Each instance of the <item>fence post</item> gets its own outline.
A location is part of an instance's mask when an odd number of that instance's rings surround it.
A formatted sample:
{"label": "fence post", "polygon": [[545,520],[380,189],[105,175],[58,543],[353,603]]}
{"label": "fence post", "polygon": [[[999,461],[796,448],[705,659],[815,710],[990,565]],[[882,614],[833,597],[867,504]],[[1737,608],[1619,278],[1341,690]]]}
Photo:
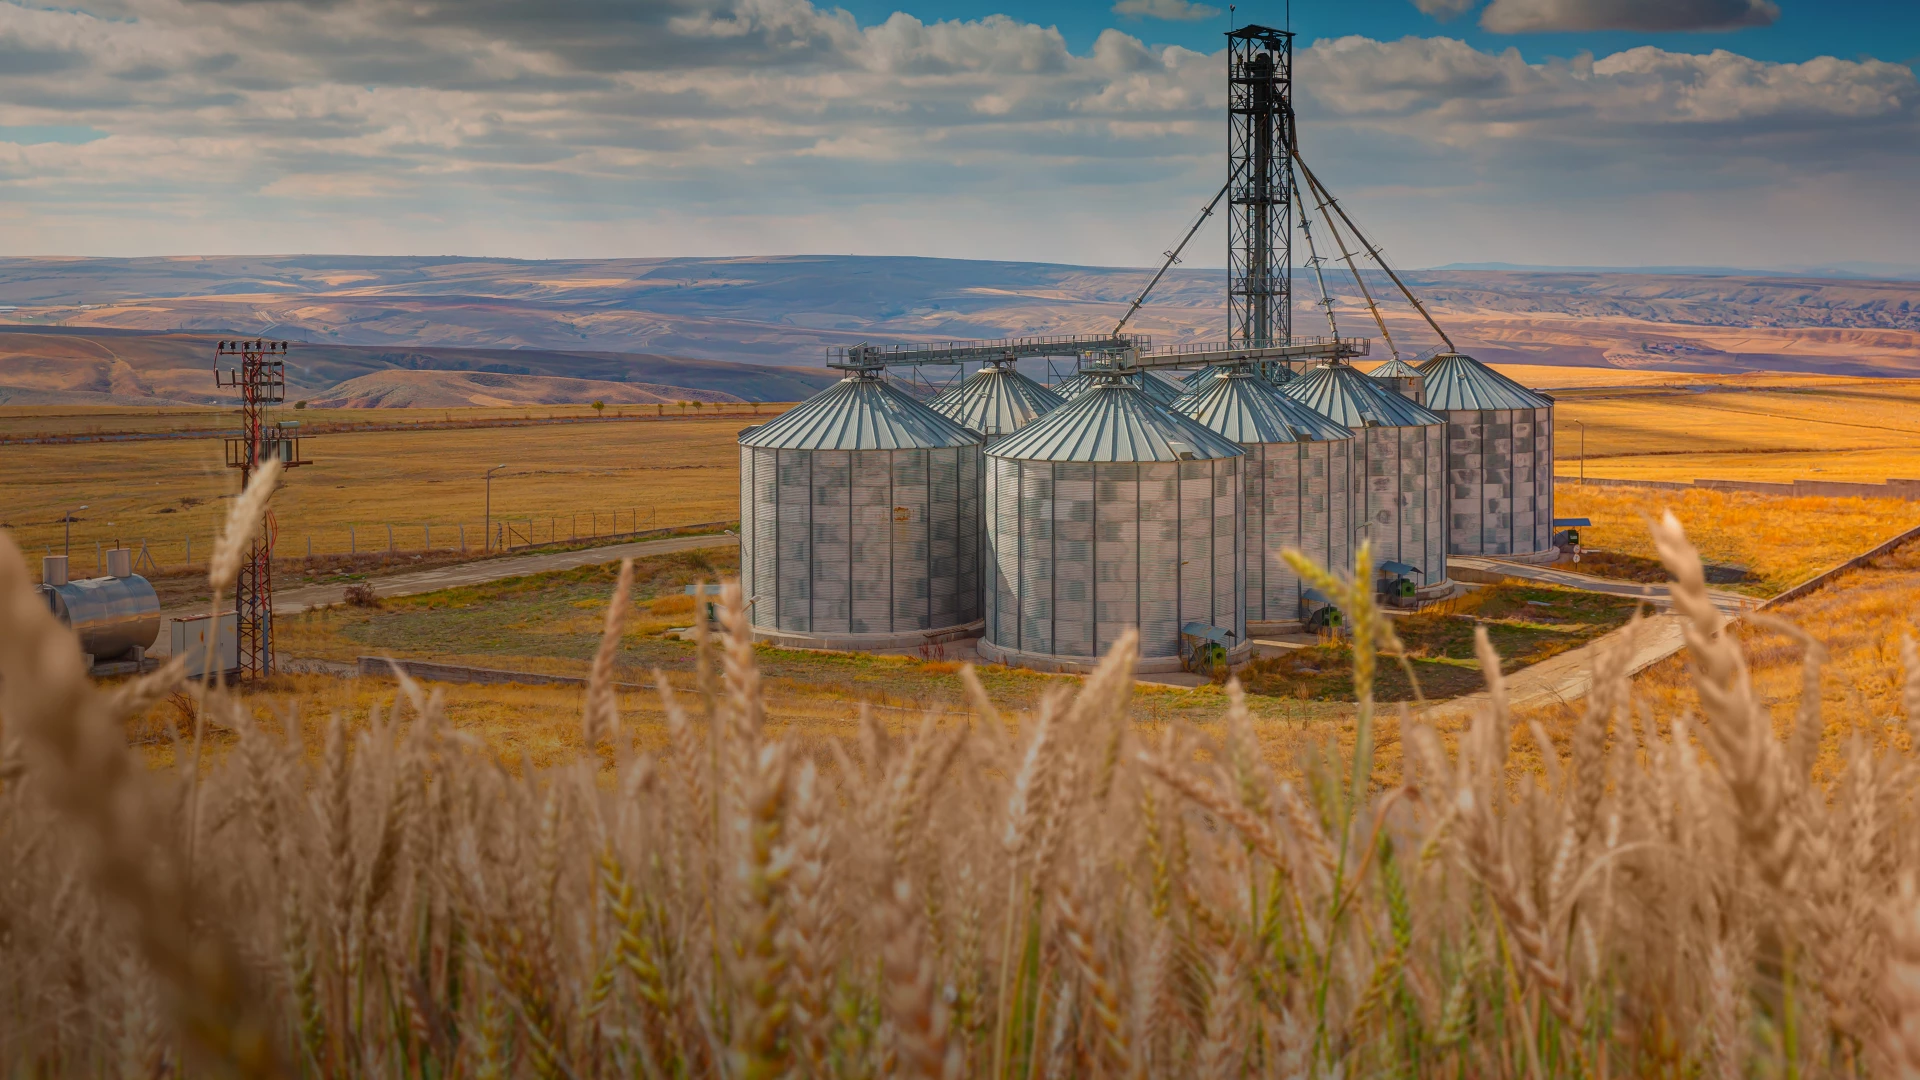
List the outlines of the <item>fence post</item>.
{"label": "fence post", "polygon": [[431,551],[431,525],[429,523],[423,525],[424,540],[425,546],[424,550]]}
{"label": "fence post", "polygon": [[389,555],[395,553],[395,546],[393,530],[391,523],[387,523],[386,527],[389,537]]}
{"label": "fence post", "polygon": [[355,530],[353,526],[349,526],[350,544],[350,556],[357,555],[357,542],[355,534]]}
{"label": "fence post", "polygon": [[464,523],[459,524],[459,546],[462,553],[466,552],[466,546],[464,538]]}
{"label": "fence post", "polygon": [[186,569],[191,570],[193,564],[191,552],[191,534],[186,539]]}
{"label": "fence post", "polygon": [[312,538],[310,534],[306,537],[307,555],[309,562],[313,559],[312,542]]}

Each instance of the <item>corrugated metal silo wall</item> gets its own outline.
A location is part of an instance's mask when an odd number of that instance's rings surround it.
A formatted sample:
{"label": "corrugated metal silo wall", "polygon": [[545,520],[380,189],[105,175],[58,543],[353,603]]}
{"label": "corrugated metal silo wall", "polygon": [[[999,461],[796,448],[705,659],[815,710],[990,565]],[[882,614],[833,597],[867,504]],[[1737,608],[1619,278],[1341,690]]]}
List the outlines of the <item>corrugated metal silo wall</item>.
{"label": "corrugated metal silo wall", "polygon": [[1305,586],[1281,555],[1287,548],[1297,549],[1317,563],[1339,573],[1352,571],[1352,552],[1349,519],[1352,440],[1246,445],[1246,532],[1245,551],[1246,619],[1253,622],[1288,621],[1301,617],[1300,594]]}
{"label": "corrugated metal silo wall", "polygon": [[994,645],[1021,652],[1081,658],[1102,656],[1128,627],[1140,628],[1142,657],[1178,656],[1180,626],[1191,620],[1228,629],[1244,641],[1242,535],[1244,496],[1239,458],[1171,463],[1079,463],[987,459],[986,637]]}
{"label": "corrugated metal silo wall", "polygon": [[1449,475],[1449,552],[1466,555],[1506,555],[1539,553],[1551,548],[1553,509],[1553,412],[1551,408],[1510,410],[1456,410],[1447,412]]}
{"label": "corrugated metal silo wall", "polygon": [[1381,426],[1355,429],[1354,545],[1370,540],[1374,566],[1395,560],[1420,568],[1419,582],[1423,587],[1445,581],[1446,518],[1445,513],[1445,424],[1398,427]]}
{"label": "corrugated metal silo wall", "polygon": [[742,576],[754,598],[753,625],[761,629],[807,634],[889,634],[960,626],[979,618],[980,512],[979,447],[875,451],[809,451],[742,447]]}

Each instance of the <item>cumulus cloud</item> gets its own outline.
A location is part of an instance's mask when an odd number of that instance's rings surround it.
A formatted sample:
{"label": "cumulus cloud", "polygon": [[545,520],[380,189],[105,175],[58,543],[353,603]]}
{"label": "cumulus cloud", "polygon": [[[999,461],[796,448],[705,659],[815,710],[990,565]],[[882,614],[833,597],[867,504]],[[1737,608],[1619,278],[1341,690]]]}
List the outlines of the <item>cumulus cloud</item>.
{"label": "cumulus cloud", "polygon": [[[1555,32],[1605,30],[1670,31],[1722,30],[1769,25],[1779,18],[1780,11],[1774,0],[1493,0],[1482,14],[1481,27],[1497,33]],[[1425,11],[1427,4],[1460,4],[1464,0],[1416,0]]]}
{"label": "cumulus cloud", "polygon": [[[854,250],[1135,262],[1153,258],[1217,183],[1225,127],[1221,56],[1147,44],[1115,28],[1077,52],[1054,29],[1009,17],[927,22],[901,12],[872,25],[801,0],[440,0],[87,0],[59,9],[0,0],[0,231],[7,253],[398,249],[534,255]],[[1649,48],[1540,62],[1442,37],[1383,42],[1349,36],[1300,49],[1297,73],[1304,145],[1330,181],[1372,189],[1377,206],[1440,190],[1491,204],[1606,185],[1623,196],[1775,184],[1848,174],[1909,175],[1920,152],[1920,95],[1909,67],[1873,61],[1764,62],[1722,51],[1697,56]],[[103,131],[89,142],[28,142],[8,131]]]}
{"label": "cumulus cloud", "polygon": [[1117,0],[1112,9],[1114,13],[1130,17],[1142,17],[1176,21],[1196,21],[1211,18],[1220,14],[1220,9],[1188,0]]}

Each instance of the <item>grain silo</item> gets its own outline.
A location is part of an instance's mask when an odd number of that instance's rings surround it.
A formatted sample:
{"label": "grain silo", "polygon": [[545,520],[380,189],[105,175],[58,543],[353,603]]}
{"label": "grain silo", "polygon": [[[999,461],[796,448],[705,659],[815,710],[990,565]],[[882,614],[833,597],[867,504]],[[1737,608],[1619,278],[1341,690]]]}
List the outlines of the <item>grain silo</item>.
{"label": "grain silo", "polygon": [[1451,554],[1504,556],[1550,561],[1557,553],[1552,543],[1553,497],[1553,399],[1512,381],[1471,357],[1447,352],[1421,365],[1428,407],[1446,418],[1448,469],[1448,549]]}
{"label": "grain silo", "polygon": [[1416,569],[1403,574],[1424,591],[1446,582],[1444,496],[1445,464],[1445,419],[1397,394],[1342,361],[1317,365],[1282,388],[1280,392],[1348,428],[1355,434],[1352,526],[1354,543],[1370,540],[1376,567],[1393,561]]}
{"label": "grain silo", "polygon": [[928,402],[929,407],[978,435],[988,444],[1014,433],[1041,416],[1065,404],[1064,400],[1046,387],[1019,373],[1011,362],[988,363],[955,386]]}
{"label": "grain silo", "polygon": [[1353,432],[1283,394],[1245,367],[1227,369],[1175,403],[1173,408],[1246,450],[1243,469],[1246,508],[1243,546],[1246,618],[1251,633],[1267,632],[1299,622],[1304,585],[1281,556],[1286,549],[1296,549],[1337,572],[1352,570],[1349,485],[1352,479]]}
{"label": "grain silo", "polygon": [[1417,404],[1424,404],[1423,393],[1423,374],[1415,366],[1396,356],[1367,373],[1369,377],[1385,383],[1397,394]]}
{"label": "grain silo", "polygon": [[799,647],[838,648],[905,647],[962,636],[979,617],[980,437],[882,381],[878,372],[858,372],[775,419],[741,433],[741,579],[749,595],[756,638]]}
{"label": "grain silo", "polygon": [[1244,512],[1240,446],[1153,402],[1124,374],[1087,373],[1092,383],[1079,397],[987,451],[987,551],[984,579],[985,633],[978,651],[990,660],[1049,670],[1089,669],[1130,626],[1140,629],[1141,671],[1172,671],[1182,667],[1183,628],[1194,627],[1229,638],[1229,663],[1246,656],[1241,550]]}

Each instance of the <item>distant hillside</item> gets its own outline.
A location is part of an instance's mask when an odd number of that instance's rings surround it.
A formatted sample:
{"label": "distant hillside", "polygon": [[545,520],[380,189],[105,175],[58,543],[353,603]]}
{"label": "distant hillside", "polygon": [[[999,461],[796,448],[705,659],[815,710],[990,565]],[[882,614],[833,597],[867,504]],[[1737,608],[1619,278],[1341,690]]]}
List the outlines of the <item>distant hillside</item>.
{"label": "distant hillside", "polygon": [[[530,373],[609,379],[614,356],[695,357],[816,369],[828,347],[845,344],[1106,332],[1150,277],[1150,270],[989,261],[844,256],[526,261],[492,259],[279,256],[254,258],[0,259],[0,318],[35,326],[284,336],[313,343],[309,356],[344,347],[410,356],[451,364],[438,349],[488,350],[491,364],[527,367]],[[1407,273],[1459,347],[1496,362],[1716,371],[1769,370],[1887,375],[1920,373],[1920,283],[1781,274],[1452,269]],[[1175,268],[1131,325],[1163,345],[1221,339],[1226,329],[1224,271]],[[1440,342],[1377,273],[1367,281],[1402,352],[1419,353]],[[1328,267],[1339,333],[1372,337],[1384,356],[1386,344],[1352,279]],[[1310,278],[1296,275],[1295,328],[1302,337],[1329,332]],[[628,379],[746,393],[649,370],[626,373]],[[528,353],[580,356],[567,365],[511,359]],[[369,373],[341,361],[334,382]],[[0,382],[24,385],[0,367]]]}
{"label": "distant hillside", "polygon": [[318,408],[380,408],[550,405],[587,403],[598,400],[610,405],[669,403],[691,400],[710,402],[739,402],[746,399],[722,392],[648,383],[623,383],[551,376],[513,375],[488,372],[393,370],[358,377],[334,386],[309,403]]}
{"label": "distant hillside", "polygon": [[[413,375],[412,380],[385,382],[390,394],[452,405],[463,394],[497,392],[462,379],[462,372],[537,377],[515,393],[572,395],[577,389],[539,383],[540,378],[590,382],[595,388],[564,400],[654,401],[664,400],[800,401],[838,378],[831,370],[754,365],[662,355],[515,349],[472,349],[426,346],[405,349],[296,343],[287,355],[289,397],[316,399],[370,376]],[[214,386],[215,335],[56,327],[0,327],[0,405],[214,403],[234,400],[233,392]]]}

